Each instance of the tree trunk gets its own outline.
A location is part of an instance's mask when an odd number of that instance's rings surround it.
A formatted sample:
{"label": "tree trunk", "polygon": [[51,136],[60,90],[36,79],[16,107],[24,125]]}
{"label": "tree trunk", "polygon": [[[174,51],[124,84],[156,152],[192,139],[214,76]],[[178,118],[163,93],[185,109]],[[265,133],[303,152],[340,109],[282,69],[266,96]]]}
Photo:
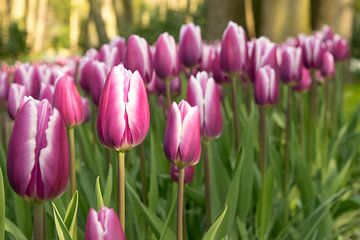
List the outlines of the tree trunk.
{"label": "tree trunk", "polygon": [[27,39],[27,43],[30,47],[31,46],[33,45],[35,32],[36,26],[36,19],[37,1],[35,0],[27,0],[26,19],[26,25]]}
{"label": "tree trunk", "polygon": [[117,33],[120,34],[121,30],[122,19],[121,18],[121,5],[119,1],[117,0],[112,0],[112,4],[115,16],[116,24]]}
{"label": "tree trunk", "polygon": [[32,50],[35,52],[40,52],[44,47],[44,40],[48,38],[45,37],[46,30],[47,14],[47,8],[48,0],[39,0],[38,3],[38,7],[36,25],[36,29],[34,39],[34,44]]}
{"label": "tree trunk", "polygon": [[72,52],[76,52],[78,49],[79,40],[80,32],[80,16],[79,9],[80,5],[79,0],[71,0],[69,24],[69,31],[70,47],[72,51]]}
{"label": "tree trunk", "polygon": [[98,36],[98,38],[101,44],[106,43],[109,41],[105,28],[105,25],[101,15],[100,8],[99,4],[97,0],[89,0],[90,10],[95,23],[96,29]]}
{"label": "tree trunk", "polygon": [[133,9],[132,0],[123,0],[124,13],[125,17],[126,24],[129,26],[132,24],[133,20]]}

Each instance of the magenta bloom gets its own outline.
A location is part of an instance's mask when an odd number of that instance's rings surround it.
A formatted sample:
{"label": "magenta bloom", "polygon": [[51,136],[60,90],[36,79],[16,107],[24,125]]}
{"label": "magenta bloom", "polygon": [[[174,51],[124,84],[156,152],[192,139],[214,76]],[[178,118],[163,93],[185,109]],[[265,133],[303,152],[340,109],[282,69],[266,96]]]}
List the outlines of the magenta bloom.
{"label": "magenta bloom", "polygon": [[301,79],[293,88],[294,91],[300,92],[304,92],[308,90],[310,90],[309,89],[311,85],[312,81],[311,77],[310,72],[307,68],[303,67],[302,70],[302,75]]}
{"label": "magenta bloom", "polygon": [[322,42],[321,38],[313,36],[300,36],[299,38],[300,44],[302,48],[303,58],[303,63],[305,67],[310,68],[320,68],[322,63],[322,57],[325,50],[326,50],[324,42]]}
{"label": "magenta bloom", "polygon": [[[192,182],[195,172],[195,167],[193,166],[189,166],[184,169],[184,184],[186,184]],[[179,174],[179,169],[177,165],[173,164],[171,164],[170,171],[170,175],[172,180],[177,183],[178,182]]]}
{"label": "magenta bloom", "polygon": [[55,87],[53,85],[47,84],[42,82],[41,85],[40,91],[38,99],[39,100],[47,99],[53,106],[53,98]]}
{"label": "magenta bloom", "polygon": [[90,94],[95,105],[98,105],[99,103],[100,98],[102,90],[105,84],[107,74],[108,74],[110,69],[105,63],[94,60],[95,61],[91,61],[91,69],[87,68],[87,70],[91,73],[86,75],[90,78],[88,78],[88,82],[90,93]]}
{"label": "magenta bloom", "polygon": [[211,72],[212,70],[212,64],[214,56],[215,48],[215,46],[209,45],[204,43],[203,46],[202,55],[200,64],[200,68],[202,71]]}
{"label": "magenta bloom", "polygon": [[14,76],[14,83],[17,83],[23,85],[26,89],[29,95],[35,98],[37,98],[40,90],[40,81],[38,75],[38,73],[36,67],[29,64],[20,64],[16,69]]}
{"label": "magenta bloom", "polygon": [[97,130],[100,141],[106,146],[117,150],[118,151],[124,151],[139,145],[145,138],[149,129],[150,119],[150,114],[147,94],[144,83],[138,71],[132,72],[119,65],[120,66],[113,67],[107,77],[107,79],[100,98],[99,108],[97,122]]}
{"label": "magenta bloom", "polygon": [[247,39],[246,34],[243,28],[230,20],[224,32],[222,37],[220,59],[221,67],[225,72],[230,73],[239,73],[243,72],[246,68],[247,63],[248,59],[247,46]]}
{"label": "magenta bloom", "polygon": [[254,88],[255,100],[256,104],[261,105],[272,105],[276,103],[278,99],[279,91],[279,82],[277,78],[275,70],[269,66],[266,66],[261,68],[257,71]]}
{"label": "magenta bloom", "polygon": [[52,108],[51,104],[46,100],[40,101],[29,98],[22,106],[17,115],[9,144],[7,160],[7,171],[9,182],[16,193],[28,199],[39,201],[52,199],[63,193],[66,187],[68,178],[68,145],[65,125],[58,110]]}
{"label": "magenta bloom", "polygon": [[7,102],[7,107],[9,115],[10,118],[14,120],[16,116],[22,100],[24,96],[28,96],[27,90],[26,90],[25,86],[16,83],[12,83],[9,88],[9,90]]}
{"label": "magenta bloom", "polygon": [[302,51],[300,47],[294,48],[296,47],[292,47],[284,46],[284,47],[280,49],[280,57],[281,57],[279,65],[279,70],[281,79],[284,83],[288,83],[292,84],[297,81],[300,81],[301,77],[302,69]]}
{"label": "magenta bloom", "polygon": [[326,51],[323,55],[323,58],[321,67],[320,71],[322,76],[325,77],[332,77],[335,73],[335,61],[333,56],[330,52]]}
{"label": "magenta bloom", "polygon": [[84,120],[85,116],[84,115],[83,105],[82,104],[81,97],[73,81],[72,77],[65,75],[61,75],[59,79],[55,88],[54,97],[54,105],[60,112],[67,126],[70,127],[81,124]]}
{"label": "magenta bloom", "polygon": [[88,215],[86,225],[85,236],[85,240],[125,240],[125,236],[120,222],[114,210],[106,207],[102,207],[98,212],[91,208]]}
{"label": "magenta bloom", "polygon": [[151,81],[153,71],[152,66],[150,50],[147,41],[143,38],[136,35],[131,35],[128,39],[126,52],[125,57],[124,66],[128,69],[132,71],[138,70],[146,84]]}
{"label": "magenta bloom", "polygon": [[336,61],[344,60],[345,59],[349,57],[349,48],[347,40],[338,35],[334,35],[334,37],[326,42],[327,46],[329,50],[333,55]]}
{"label": "magenta bloom", "polygon": [[0,101],[7,100],[8,96],[9,86],[8,73],[6,72],[2,72],[0,69]]}
{"label": "magenta bloom", "polygon": [[125,38],[118,36],[117,36],[111,40],[110,45],[117,48],[118,52],[119,63],[122,63],[124,60],[126,49],[126,42]]}
{"label": "magenta bloom", "polygon": [[110,44],[106,44],[102,45],[98,53],[97,54],[96,59],[103,62],[108,66],[110,67],[118,65],[121,61],[118,48],[116,46],[108,45]]}
{"label": "magenta bloom", "polygon": [[37,66],[37,70],[39,79],[41,83],[49,84],[53,84],[55,83],[55,79],[56,77],[52,67],[44,64],[42,65]]}
{"label": "magenta bloom", "polygon": [[90,111],[88,99],[84,97],[81,97],[82,105],[83,103],[84,114],[85,118],[84,116],[84,122],[88,122],[90,120],[91,116],[91,111]]}
{"label": "magenta bloom", "polygon": [[93,64],[95,60],[96,61],[98,60],[90,59],[87,57],[85,57],[80,60],[78,72],[79,78],[79,82],[80,86],[84,91],[89,93],[90,91],[92,75]]}
{"label": "magenta bloom", "polygon": [[199,162],[200,158],[201,150],[200,127],[200,118],[199,111],[197,106],[191,107],[189,103],[183,100],[177,105],[174,101],[172,104],[168,112],[167,117],[167,123],[165,132],[164,143],[164,151],[167,158],[179,167],[185,167],[195,165]]}
{"label": "magenta bloom", "polygon": [[179,58],[177,52],[176,45],[174,37],[165,32],[165,33],[161,34],[157,40],[155,47],[154,62],[154,68],[156,73],[161,79],[165,79],[172,76],[177,76],[180,69],[180,65]]}
{"label": "magenta bloom", "polygon": [[181,61],[184,66],[188,67],[192,67],[200,62],[202,53],[202,47],[201,30],[199,26],[196,26],[192,23],[188,23],[190,24],[182,25],[180,32],[179,45],[179,56]]}
{"label": "magenta bloom", "polygon": [[198,72],[195,79],[192,75],[189,80],[187,92],[187,100],[191,106],[198,106],[199,111],[200,115],[200,119],[201,135],[206,138],[216,138],[221,135],[222,127],[222,121],[221,102],[219,90],[213,78],[209,77],[206,72]]}

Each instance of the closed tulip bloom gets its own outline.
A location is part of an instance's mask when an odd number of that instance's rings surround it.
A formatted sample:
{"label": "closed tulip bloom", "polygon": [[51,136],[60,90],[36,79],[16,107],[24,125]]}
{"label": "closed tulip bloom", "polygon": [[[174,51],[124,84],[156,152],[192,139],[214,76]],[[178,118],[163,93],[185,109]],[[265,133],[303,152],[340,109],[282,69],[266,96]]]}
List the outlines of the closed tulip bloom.
{"label": "closed tulip bloom", "polygon": [[9,86],[8,73],[6,72],[2,72],[0,69],[0,101],[4,101],[7,100],[8,96]]}
{"label": "closed tulip bloom", "polygon": [[84,120],[85,115],[84,114],[83,106],[82,104],[81,97],[73,81],[72,77],[65,75],[60,76],[55,88],[54,97],[54,105],[60,112],[67,126],[70,127],[81,124]]}
{"label": "closed tulip bloom", "polygon": [[319,37],[310,36],[300,37],[300,43],[302,48],[303,58],[303,63],[305,67],[310,68],[320,68],[322,63],[322,57],[325,50],[325,45]]}
{"label": "closed tulip bloom", "polygon": [[132,71],[139,71],[140,74],[145,82],[146,83],[150,82],[152,75],[153,71],[152,66],[150,50],[147,41],[143,38],[136,35],[131,35],[128,39],[127,45],[127,49],[125,54],[124,65],[126,68]]}
{"label": "closed tulip bloom", "polygon": [[323,77],[330,77],[334,75],[335,73],[335,61],[333,56],[330,52],[326,51],[323,55],[323,58],[321,67],[320,72]]}
{"label": "closed tulip bloom", "polygon": [[16,116],[22,100],[24,96],[28,96],[27,90],[26,90],[25,86],[16,83],[12,83],[9,88],[9,90],[7,102],[7,107],[9,115],[9,117],[13,120],[14,120]]}
{"label": "closed tulip bloom", "polygon": [[40,65],[37,67],[38,75],[39,79],[41,83],[50,84],[54,84],[55,80],[55,75],[53,71],[52,67],[44,64],[45,65]]}
{"label": "closed tulip bloom", "polygon": [[46,99],[53,105],[53,98],[55,87],[52,85],[44,83],[41,83],[40,93],[39,94],[39,98],[37,99],[41,100]]}
{"label": "closed tulip bloom", "polygon": [[224,72],[221,67],[221,61],[220,57],[221,51],[220,47],[216,47],[214,53],[212,64],[212,71],[213,77],[216,82],[220,84],[222,83],[226,83],[230,82],[230,78],[229,75]]}
{"label": "closed tulip bloom", "polygon": [[301,48],[290,47],[284,46],[280,51],[280,55],[281,57],[279,65],[279,69],[281,80],[285,83],[293,84],[295,83],[293,82],[300,81],[301,77],[302,69],[302,52]]}
{"label": "closed tulip bloom", "polygon": [[195,165],[199,162],[200,158],[201,151],[200,126],[200,118],[199,111],[197,106],[193,107],[187,102],[183,100],[177,105],[174,101],[172,104],[168,112],[167,117],[167,122],[164,139],[164,151],[167,158],[179,167],[185,167]]}
{"label": "closed tulip bloom", "polygon": [[100,141],[106,146],[114,149],[118,151],[124,151],[132,148],[140,144],[145,138],[149,129],[150,119],[150,114],[147,94],[144,83],[138,71],[132,72],[119,65],[120,66],[113,67],[107,77],[107,79],[100,98],[99,108],[97,122],[97,130]]}
{"label": "closed tulip bloom", "polygon": [[79,81],[80,86],[85,92],[90,93],[91,83],[92,73],[93,65],[94,61],[98,61],[97,60],[86,58],[88,57],[85,57],[80,60],[79,67],[78,71]]}
{"label": "closed tulip bloom", "polygon": [[174,37],[165,32],[165,33],[161,34],[157,40],[155,45],[154,64],[154,68],[157,75],[159,77],[162,79],[165,79],[169,77],[175,76],[179,73],[180,67],[179,57],[178,56]]}
{"label": "closed tulip bloom", "polygon": [[87,50],[84,56],[88,58],[89,59],[95,59],[97,55],[98,51],[96,49],[92,48],[91,48]]}
{"label": "closed tulip bloom", "polygon": [[222,115],[221,108],[220,95],[219,90],[213,78],[209,77],[206,72],[198,72],[195,79],[193,75],[190,78],[187,91],[187,100],[191,106],[198,106],[199,111],[200,115],[200,120],[201,134],[203,137],[208,139],[213,138],[217,138],[221,134],[222,128]]}
{"label": "closed tulip bloom", "polygon": [[192,67],[200,62],[202,53],[202,47],[201,30],[199,26],[195,26],[192,22],[188,24],[184,25],[183,24],[180,30],[179,45],[179,56],[181,61],[184,66],[188,67]]}
{"label": "closed tulip bloom", "polygon": [[68,144],[66,134],[66,128],[58,110],[53,108],[47,100],[40,101],[30,98],[24,102],[17,115],[10,140],[7,158],[7,173],[10,185],[17,194],[31,200],[39,201],[52,199],[63,193],[66,187],[68,178]]}
{"label": "closed tulip bloom", "polygon": [[256,104],[261,105],[272,105],[276,103],[278,99],[279,89],[279,83],[276,75],[276,71],[272,68],[270,66],[266,66],[264,67],[263,67],[258,70],[256,75],[254,91],[255,99]]}
{"label": "closed tulip bloom", "polygon": [[[192,182],[195,172],[195,167],[193,166],[189,166],[185,168],[184,173],[184,182],[185,184],[190,183]],[[171,164],[170,170],[170,174],[171,178],[174,182],[178,183],[179,173],[179,169],[177,165],[173,164]]]}
{"label": "closed tulip bloom", "polygon": [[312,81],[311,77],[310,72],[307,68],[303,67],[302,70],[301,80],[293,87],[293,90],[299,92],[304,92],[310,89],[310,88]]}
{"label": "closed tulip bloom", "polygon": [[95,61],[92,61],[91,69],[89,69],[91,75],[89,76],[90,94],[95,105],[98,105],[99,103],[100,98],[102,90],[105,84],[107,74],[108,74],[110,69],[105,63],[94,60]]}
{"label": "closed tulip bloom", "polygon": [[18,83],[19,84],[24,85],[29,95],[35,98],[37,98],[40,90],[40,82],[37,71],[36,67],[29,64],[22,64],[16,68],[14,75],[14,83]]}
{"label": "closed tulip bloom", "polygon": [[329,50],[333,55],[336,61],[344,60],[345,59],[349,57],[349,48],[347,40],[338,35],[334,35],[333,39],[326,41],[327,46]]}
{"label": "closed tulip bloom", "polygon": [[247,39],[246,34],[243,28],[230,20],[223,34],[222,39],[221,46],[220,61],[221,67],[225,72],[230,73],[240,73],[246,69],[246,65],[248,60],[247,45]]}
{"label": "closed tulip bloom", "polygon": [[205,44],[203,44],[201,61],[200,64],[200,68],[202,71],[211,72],[212,70],[212,60],[213,62],[215,48],[211,45]]}
{"label": "closed tulip bloom", "polygon": [[85,235],[85,240],[125,240],[125,236],[120,222],[114,210],[106,207],[102,207],[98,212],[91,208],[88,215],[86,224]]}
{"label": "closed tulip bloom", "polygon": [[115,66],[119,64],[121,60],[119,55],[119,51],[117,47],[107,44],[103,44],[105,45],[102,45],[97,55],[96,59],[103,62],[108,66],[110,67]]}
{"label": "closed tulip bloom", "polygon": [[119,62],[122,63],[124,60],[126,49],[126,42],[125,38],[118,36],[117,36],[111,40],[110,45],[116,47],[118,51]]}

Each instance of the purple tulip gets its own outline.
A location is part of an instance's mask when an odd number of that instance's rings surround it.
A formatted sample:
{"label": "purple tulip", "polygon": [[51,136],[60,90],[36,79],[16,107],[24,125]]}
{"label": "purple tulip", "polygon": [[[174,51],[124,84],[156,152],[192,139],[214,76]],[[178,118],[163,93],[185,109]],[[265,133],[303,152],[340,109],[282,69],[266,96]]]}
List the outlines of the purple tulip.
{"label": "purple tulip", "polygon": [[112,67],[117,65],[120,64],[121,59],[120,59],[118,47],[107,44],[103,44],[105,45],[102,45],[97,55],[96,59],[105,63],[107,66]]}
{"label": "purple tulip", "polygon": [[40,81],[38,75],[38,73],[36,67],[29,64],[20,64],[22,65],[18,66],[15,72],[14,77],[14,83],[18,83],[19,84],[24,85],[29,95],[35,98],[37,98],[39,93],[40,87]]}
{"label": "purple tulip", "polygon": [[228,73],[239,73],[243,72],[246,68],[247,63],[248,59],[247,46],[247,39],[246,34],[243,28],[230,20],[223,34],[222,39],[221,46],[220,61],[222,70]]}
{"label": "purple tulip", "polygon": [[118,50],[119,63],[122,63],[124,59],[126,50],[126,42],[125,38],[118,36],[117,36],[111,40],[110,45],[116,47]]}
{"label": "purple tulip", "polygon": [[155,47],[154,62],[154,68],[156,73],[161,79],[165,79],[169,77],[176,76],[180,69],[180,65],[179,58],[177,52],[176,45],[174,37],[165,32],[165,33],[161,34],[157,40]]}
{"label": "purple tulip", "polygon": [[41,100],[46,99],[53,105],[53,98],[55,87],[52,85],[44,83],[41,83],[40,93],[39,94],[39,98],[37,99]]}
{"label": "purple tulip", "polygon": [[165,132],[164,143],[164,151],[167,158],[179,167],[185,167],[195,165],[199,162],[200,158],[201,150],[200,127],[200,118],[199,111],[197,106],[191,107],[189,103],[183,100],[177,105],[174,101],[172,104],[168,112],[167,117],[167,123]]}
{"label": "purple tulip", "polygon": [[52,108],[51,104],[46,100],[39,101],[29,98],[20,109],[16,117],[9,145],[7,160],[7,171],[9,182],[16,193],[28,199],[38,201],[52,199],[63,193],[66,187],[68,178],[68,145],[65,125],[58,110]]}
{"label": "purple tulip", "polygon": [[114,210],[106,207],[102,207],[98,212],[91,208],[88,215],[86,225],[85,236],[85,240],[125,240],[125,236],[120,222]]}
{"label": "purple tulip", "polygon": [[45,65],[40,65],[37,67],[38,75],[39,79],[41,83],[50,84],[54,84],[55,80],[55,75],[53,71],[52,67],[44,64]]}
{"label": "purple tulip", "polygon": [[139,145],[145,138],[149,129],[150,119],[150,114],[147,94],[144,83],[138,71],[132,72],[124,68],[122,64],[118,66],[113,67],[107,77],[107,79],[100,98],[99,108],[97,122],[97,131],[101,142],[107,147],[116,149],[118,151],[124,151]]}
{"label": "purple tulip", "polygon": [[25,86],[16,83],[12,83],[9,88],[7,103],[7,107],[9,115],[10,118],[14,120],[16,116],[22,100],[24,96],[28,96],[27,90],[26,90]]}
{"label": "purple tulip", "polygon": [[127,49],[125,54],[124,65],[128,70],[134,71],[138,70],[146,84],[151,81],[153,71],[152,66],[150,50],[147,41],[143,38],[136,35],[131,35],[128,39],[127,45]]}
{"label": "purple tulip", "polygon": [[190,78],[187,91],[187,100],[190,105],[198,107],[200,115],[200,119],[201,135],[206,138],[216,138],[220,136],[222,129],[222,115],[221,108],[220,95],[219,90],[213,78],[209,77],[206,72],[198,72],[195,79],[192,75]]}
{"label": "purple tulip", "polygon": [[294,82],[299,81],[300,81],[301,77],[302,69],[302,51],[300,47],[294,48],[296,47],[292,47],[284,46],[280,49],[279,53],[280,57],[279,69],[281,80],[285,83],[293,84]]}
{"label": "purple tulip", "polygon": [[327,25],[324,25],[319,33],[320,33],[321,37],[323,40],[324,41],[328,40],[333,39],[334,35],[334,33],[331,28]]}
{"label": "purple tulip", "polygon": [[105,63],[94,60],[95,61],[91,61],[91,69],[85,69],[90,71],[90,74],[88,79],[90,88],[90,94],[95,105],[98,105],[102,90],[104,86],[106,79],[107,74],[108,74],[110,69]]}
{"label": "purple tulip", "polygon": [[220,51],[221,51],[220,47],[216,47],[213,54],[214,54],[212,64],[212,71],[214,80],[218,83],[226,83],[230,82],[230,78],[221,68]]}
{"label": "purple tulip", "polygon": [[88,122],[89,121],[91,117],[91,113],[90,111],[88,99],[84,97],[81,97],[81,99],[84,111],[84,122]]}
{"label": "purple tulip", "polygon": [[[146,87],[147,87],[148,92],[152,93],[156,93],[156,94],[165,96],[166,92],[166,85],[164,81],[163,81],[158,77],[157,77],[155,73],[154,76]],[[170,80],[170,85],[171,95],[175,97],[179,95],[181,91],[181,81],[180,77],[175,77]]]}
{"label": "purple tulip", "polygon": [[89,59],[95,59],[97,55],[98,51],[96,49],[92,48],[91,48],[87,50],[85,54],[85,57]]}
{"label": "purple tulip", "polygon": [[8,73],[0,71],[0,101],[6,101],[8,97],[9,85]]}
{"label": "purple tulip", "polygon": [[349,57],[349,48],[347,40],[338,35],[334,35],[333,39],[326,41],[327,46],[329,50],[333,55],[336,61],[344,60],[345,59]]}
{"label": "purple tulip", "polygon": [[206,44],[203,44],[201,60],[200,64],[200,68],[202,71],[211,72],[212,70],[212,64],[214,56],[215,48],[214,46]]}
{"label": "purple tulip", "polygon": [[[195,172],[195,167],[193,166],[189,166],[184,169],[184,184],[191,183],[193,179]],[[178,183],[179,173],[179,169],[177,165],[173,164],[171,164],[170,170],[170,174],[171,178],[174,182]]]}
{"label": "purple tulip", "polygon": [[85,116],[80,94],[79,93],[73,81],[72,77],[65,75],[60,76],[55,88],[54,95],[54,105],[60,112],[67,126],[70,127],[81,124],[84,120]]}
{"label": "purple tulip", "polygon": [[278,99],[279,91],[279,83],[276,75],[276,71],[274,69],[267,65],[267,66],[260,68],[257,72],[255,82],[254,90],[255,100],[256,104],[261,105],[272,105],[276,103]]}
{"label": "purple tulip", "polygon": [[190,24],[182,25],[180,32],[179,45],[179,56],[181,61],[184,66],[188,67],[192,67],[199,63],[201,59],[202,51],[202,47],[201,30],[199,26],[196,26],[192,23],[188,23]]}
{"label": "purple tulip", "polygon": [[323,55],[323,58],[321,67],[320,72],[323,77],[332,77],[335,73],[335,61],[333,56],[330,52],[326,51]]}
{"label": "purple tulip", "polygon": [[322,63],[322,56],[325,50],[325,45],[319,37],[309,36],[300,36],[299,41],[300,39],[300,44],[302,48],[303,58],[303,63],[305,67],[310,68],[320,68]]}
{"label": "purple tulip", "polygon": [[311,85],[312,81],[311,77],[310,72],[307,68],[303,67],[302,70],[301,79],[293,88],[294,91],[300,92],[304,92],[308,90],[310,90],[309,89]]}
{"label": "purple tulip", "polygon": [[79,83],[82,89],[86,92],[90,93],[91,81],[92,76],[93,62],[98,60],[96,60],[87,58],[88,57],[85,57],[80,60],[78,72],[79,79]]}

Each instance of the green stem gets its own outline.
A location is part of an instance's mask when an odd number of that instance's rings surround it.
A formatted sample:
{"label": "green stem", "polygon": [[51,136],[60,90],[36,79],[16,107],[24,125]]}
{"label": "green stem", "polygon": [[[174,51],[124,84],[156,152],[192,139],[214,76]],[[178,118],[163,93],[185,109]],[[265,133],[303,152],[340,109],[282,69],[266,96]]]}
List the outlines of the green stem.
{"label": "green stem", "polygon": [[118,174],[119,192],[118,205],[119,215],[124,233],[125,231],[125,152],[119,151],[121,152],[118,152],[119,167],[118,171],[119,170]]}
{"label": "green stem", "polygon": [[75,192],[76,190],[76,171],[75,152],[75,143],[74,128],[72,127],[70,128],[68,128],[69,150],[70,152],[70,192],[72,197]]}
{"label": "green stem", "polygon": [[167,103],[166,101],[167,106],[166,109],[168,109],[171,105],[171,81],[170,79],[166,79],[165,81],[166,89],[166,95]]}
{"label": "green stem", "polygon": [[242,83],[243,89],[243,93],[244,99],[246,106],[247,114],[250,114],[251,108],[251,102],[250,93],[251,89],[250,84],[251,83],[249,79],[245,76],[243,80],[241,81]]}
{"label": "green stem", "polygon": [[183,199],[184,189],[184,168],[181,167],[179,170],[178,187],[178,199],[177,218],[177,240],[183,240],[183,207],[184,203]]}
{"label": "green stem", "polygon": [[211,208],[211,189],[210,176],[209,159],[209,155],[208,148],[209,142],[208,140],[204,140],[203,143],[203,150],[204,164],[203,162],[204,171],[205,179],[204,177],[205,185],[205,198],[207,214],[207,225],[208,227],[211,226],[212,221]]}
{"label": "green stem", "polygon": [[140,173],[142,184],[142,185],[143,200],[145,204],[146,206],[148,202],[147,195],[148,191],[147,184],[146,172],[145,157],[145,148],[143,143],[141,143],[139,148],[140,150]]}
{"label": "green stem", "polygon": [[39,240],[44,240],[45,238],[44,230],[45,230],[44,226],[45,226],[44,204],[45,203],[40,202],[40,203],[35,202],[33,206],[34,208],[34,225],[33,223],[34,229],[33,228],[34,234],[34,239]]}
{"label": "green stem", "polygon": [[259,168],[262,179],[264,177],[266,161],[266,110],[264,106],[259,106],[260,121],[259,122]]}
{"label": "green stem", "polygon": [[317,96],[317,82],[316,77],[313,70],[312,75],[312,83],[310,91],[310,95],[309,116],[309,123],[308,121],[309,127],[308,125],[309,130],[307,138],[309,139],[308,144],[307,153],[308,151],[308,159],[310,162],[315,160],[316,159],[315,150],[316,142],[316,137],[317,113],[318,109]]}
{"label": "green stem", "polygon": [[235,140],[236,151],[237,149],[238,151],[240,144],[240,137],[239,132],[240,128],[239,126],[238,111],[238,107],[237,102],[238,104],[237,93],[237,79],[236,75],[232,75],[234,76],[231,76],[232,82],[232,107],[234,122]]}

